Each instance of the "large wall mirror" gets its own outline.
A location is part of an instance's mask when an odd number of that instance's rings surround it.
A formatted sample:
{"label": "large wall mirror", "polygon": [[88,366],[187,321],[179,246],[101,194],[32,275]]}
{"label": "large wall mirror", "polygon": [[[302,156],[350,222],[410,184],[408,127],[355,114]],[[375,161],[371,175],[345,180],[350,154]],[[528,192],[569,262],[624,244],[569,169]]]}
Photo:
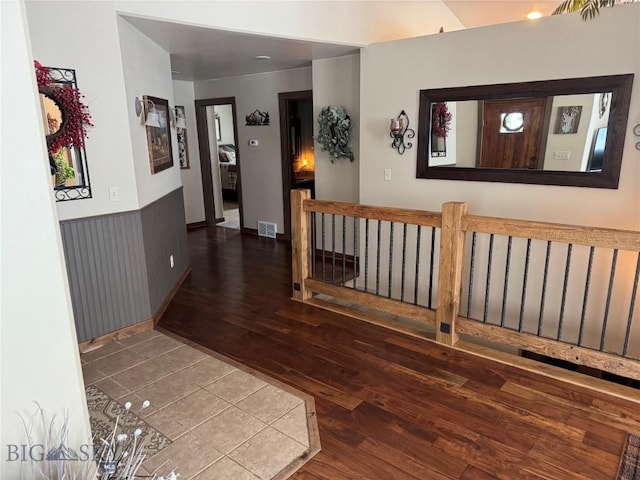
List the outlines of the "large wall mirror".
{"label": "large wall mirror", "polygon": [[427,90],[420,91],[420,108],[417,173],[417,178],[427,178],[617,188],[618,184],[633,78],[633,74]]}

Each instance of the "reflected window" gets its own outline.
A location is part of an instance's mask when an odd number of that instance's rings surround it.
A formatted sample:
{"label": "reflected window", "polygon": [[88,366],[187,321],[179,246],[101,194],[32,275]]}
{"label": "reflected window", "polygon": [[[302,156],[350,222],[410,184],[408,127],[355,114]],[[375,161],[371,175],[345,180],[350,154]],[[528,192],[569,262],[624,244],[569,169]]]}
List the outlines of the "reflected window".
{"label": "reflected window", "polygon": [[508,113],[501,113],[500,133],[520,133],[524,131],[524,116],[522,112],[512,112]]}

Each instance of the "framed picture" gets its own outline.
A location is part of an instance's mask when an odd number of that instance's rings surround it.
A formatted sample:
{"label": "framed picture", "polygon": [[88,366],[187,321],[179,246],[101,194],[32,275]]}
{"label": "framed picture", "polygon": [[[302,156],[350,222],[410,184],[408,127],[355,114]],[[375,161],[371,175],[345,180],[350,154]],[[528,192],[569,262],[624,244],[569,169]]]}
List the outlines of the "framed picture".
{"label": "framed picture", "polygon": [[[188,169],[190,168],[188,152],[187,129],[176,126],[177,135],[178,151],[179,164],[181,169]],[[185,125],[184,120],[186,118],[185,113],[184,106],[175,106],[176,121],[176,125]],[[178,121],[182,118],[182,122]]]}
{"label": "framed picture", "polygon": [[582,106],[565,106],[563,107],[558,107],[556,120],[554,134],[573,134],[577,133],[582,109]]}
{"label": "framed picture", "polygon": [[144,102],[146,125],[147,140],[151,172],[153,174],[169,168],[173,166],[173,160],[172,151],[168,100],[150,96],[144,96]]}
{"label": "framed picture", "polygon": [[270,125],[270,119],[268,111],[259,111],[257,108],[255,111],[245,117],[246,121],[246,126],[266,126]]}

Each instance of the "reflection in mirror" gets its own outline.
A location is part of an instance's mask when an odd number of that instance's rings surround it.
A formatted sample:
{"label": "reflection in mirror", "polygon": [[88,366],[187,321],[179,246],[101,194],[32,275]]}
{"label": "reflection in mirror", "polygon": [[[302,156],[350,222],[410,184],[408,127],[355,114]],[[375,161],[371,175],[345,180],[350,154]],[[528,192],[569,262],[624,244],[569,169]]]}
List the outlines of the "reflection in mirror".
{"label": "reflection in mirror", "polygon": [[[633,74],[617,76],[442,89],[421,91],[418,161],[418,177],[589,186],[617,189]],[[442,116],[438,117],[436,112],[445,110],[450,114],[444,130]]]}
{"label": "reflection in mirror", "polygon": [[[458,102],[448,102],[450,110],[457,113],[451,120],[451,142],[455,138],[456,145],[445,158],[439,157],[437,161],[429,160],[429,166],[451,165],[456,167],[481,168],[519,168],[577,172],[596,171],[592,168],[596,135],[609,123],[609,109],[600,112],[600,99],[604,96],[609,96],[610,92],[579,95],[561,95],[531,99],[483,100],[474,100]],[[602,138],[599,147],[603,149],[607,138]]]}
{"label": "reflection in mirror", "polygon": [[45,135],[50,135],[58,132],[61,127],[63,122],[62,113],[60,109],[53,99],[41,93],[40,98],[43,112],[46,116],[43,118]]}

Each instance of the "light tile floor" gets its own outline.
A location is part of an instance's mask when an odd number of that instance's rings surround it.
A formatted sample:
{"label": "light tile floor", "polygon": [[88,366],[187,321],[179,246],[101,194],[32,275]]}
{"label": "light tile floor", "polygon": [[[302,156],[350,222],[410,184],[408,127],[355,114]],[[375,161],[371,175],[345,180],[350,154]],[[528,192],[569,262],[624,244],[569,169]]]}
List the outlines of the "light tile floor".
{"label": "light tile floor", "polygon": [[278,480],[286,478],[316,453],[320,448],[312,398],[233,362],[205,352],[157,331],[149,331],[112,343],[81,356],[85,384],[93,384],[120,403],[130,401],[136,406],[149,399],[151,406],[140,414],[145,421],[171,439],[174,443],[145,461],[140,472],[145,475],[157,471],[165,474],[175,469],[181,480]]}

